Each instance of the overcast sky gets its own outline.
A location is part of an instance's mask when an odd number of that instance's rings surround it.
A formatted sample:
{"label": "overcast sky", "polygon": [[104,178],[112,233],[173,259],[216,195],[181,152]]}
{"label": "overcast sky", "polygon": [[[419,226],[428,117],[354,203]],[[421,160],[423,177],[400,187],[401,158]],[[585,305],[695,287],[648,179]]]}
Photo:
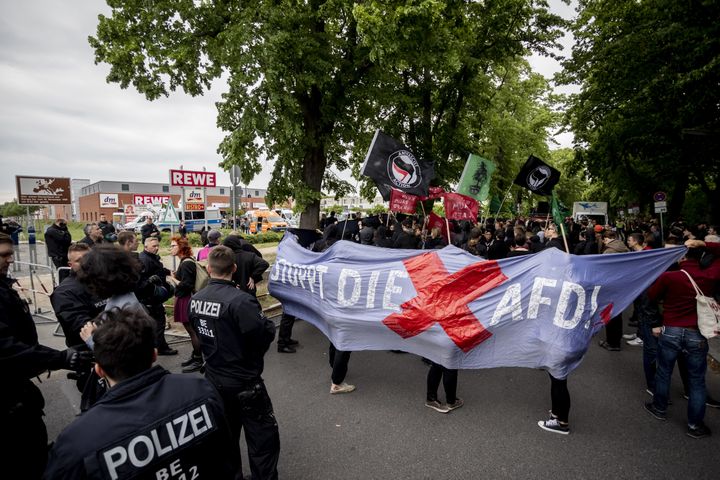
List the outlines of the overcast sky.
{"label": "overcast sky", "polygon": [[[221,159],[215,151],[224,134],[216,127],[216,109],[214,103],[219,100],[223,85],[195,99],[180,93],[150,102],[131,88],[124,90],[104,80],[109,70],[106,64],[95,65],[93,53],[87,41],[88,35],[94,35],[99,12],[109,14],[107,4],[98,0],[0,0],[0,142],[0,203],[16,198],[15,175],[40,175],[87,178],[91,181],[112,180],[168,182],[168,169],[180,167],[221,172],[218,164]],[[555,61],[534,56],[530,61],[536,70],[549,77],[559,68]],[[268,162],[263,171],[250,185],[265,188],[273,165]],[[558,0],[550,0],[554,10],[567,18],[573,14],[572,9]],[[570,146],[571,136],[565,135],[559,138],[562,146]],[[223,173],[218,178],[219,184],[230,184],[227,175]]]}

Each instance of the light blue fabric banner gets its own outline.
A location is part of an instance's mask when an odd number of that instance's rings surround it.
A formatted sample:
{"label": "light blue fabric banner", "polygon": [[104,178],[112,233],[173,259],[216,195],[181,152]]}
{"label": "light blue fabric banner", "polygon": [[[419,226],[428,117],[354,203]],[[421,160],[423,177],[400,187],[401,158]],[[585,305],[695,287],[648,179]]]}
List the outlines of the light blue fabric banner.
{"label": "light blue fabric banner", "polygon": [[497,261],[483,261],[451,245],[440,250],[393,250],[340,241],[321,254],[300,247],[294,235],[288,233],[279,245],[277,257],[270,274],[269,293],[282,302],[285,312],[312,323],[324,333],[338,349],[348,351],[397,349],[421,355],[448,368],[530,367],[545,368],[556,378],[565,378],[581,361],[593,337],[610,318],[619,314],[665,270],[684,255],[686,248],[671,248],[622,254],[574,256],[553,248],[536,254]]}

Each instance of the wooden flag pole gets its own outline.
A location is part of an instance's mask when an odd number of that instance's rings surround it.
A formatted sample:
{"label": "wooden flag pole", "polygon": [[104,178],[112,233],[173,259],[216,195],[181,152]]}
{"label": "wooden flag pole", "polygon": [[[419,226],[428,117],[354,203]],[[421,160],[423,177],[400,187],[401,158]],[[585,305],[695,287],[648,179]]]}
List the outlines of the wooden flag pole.
{"label": "wooden flag pole", "polygon": [[566,235],[563,223],[561,223],[560,226],[563,237],[563,239],[565,247],[567,253],[570,254]]}
{"label": "wooden flag pole", "polygon": [[426,229],[427,219],[426,212],[424,208],[424,205],[422,201],[420,201],[421,207],[423,214],[423,224],[421,234],[422,242],[422,247],[424,250],[425,246],[425,239]]}
{"label": "wooden flag pole", "polygon": [[503,198],[494,218],[494,223],[498,222],[497,221],[498,216],[501,210],[507,196],[510,192],[510,188],[511,189],[513,185],[511,182],[510,186],[503,197]]}
{"label": "wooden flag pole", "polygon": [[448,245],[452,244],[451,243],[451,238],[449,225],[449,221],[447,217],[445,217],[447,231],[448,239]]}

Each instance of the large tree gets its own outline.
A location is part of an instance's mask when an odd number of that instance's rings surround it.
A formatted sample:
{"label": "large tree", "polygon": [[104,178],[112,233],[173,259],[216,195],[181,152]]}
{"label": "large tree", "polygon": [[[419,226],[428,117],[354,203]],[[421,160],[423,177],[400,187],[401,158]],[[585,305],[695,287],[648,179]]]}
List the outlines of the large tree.
{"label": "large tree", "polygon": [[96,37],[90,37],[97,61],[111,64],[108,80],[124,87],[132,85],[152,100],[180,88],[190,95],[199,95],[224,73],[229,87],[218,107],[218,125],[228,133],[219,148],[225,165],[239,164],[245,183],[259,172],[262,157],[276,160],[268,191],[270,203],[292,197],[305,210],[300,227],[316,227],[322,189],[342,195],[353,187],[333,173],[358,164],[375,128],[382,127],[406,141],[420,157],[435,160],[440,183],[456,180],[463,165],[459,159],[488,140],[483,136],[487,123],[483,113],[491,110],[496,93],[507,81],[522,82],[518,60],[531,49],[543,52],[558,36],[559,17],[548,14],[546,0],[500,0],[484,2],[461,0],[350,1],[346,0],[268,1],[108,1],[113,13],[109,18],[101,15]]}
{"label": "large tree", "polygon": [[607,197],[621,205],[629,201],[646,205],[651,202],[653,191],[666,190],[670,195],[669,214],[674,217],[681,213],[689,187],[696,186],[695,192],[703,192],[714,221],[720,220],[720,164],[718,157],[720,125],[720,3],[716,0],[661,0],[647,1],[625,0],[580,0],[577,20],[572,27],[576,41],[571,58],[565,62],[560,82],[580,84],[581,92],[569,98],[568,121],[576,137],[578,163],[584,165],[592,178],[608,187]]}

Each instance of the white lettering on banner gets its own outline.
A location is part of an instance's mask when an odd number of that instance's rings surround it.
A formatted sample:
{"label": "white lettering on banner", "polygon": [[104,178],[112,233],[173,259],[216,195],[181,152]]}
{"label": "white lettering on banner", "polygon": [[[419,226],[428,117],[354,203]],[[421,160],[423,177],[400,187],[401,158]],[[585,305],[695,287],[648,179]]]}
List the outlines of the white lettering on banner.
{"label": "white lettering on banner", "polygon": [[315,293],[316,279],[318,283],[320,299],[324,299],[323,282],[323,275],[328,271],[328,267],[324,266],[319,266],[296,264],[290,263],[283,259],[279,259],[274,265],[270,274],[270,279],[274,281],[279,281],[282,283],[289,283],[293,286],[298,286],[298,284],[304,289],[310,289],[311,293]]}
{"label": "white lettering on banner", "polygon": [[[325,299],[324,284],[324,276],[328,271],[328,267],[323,265],[306,265],[290,263],[283,259],[276,261],[270,273],[270,280],[308,290],[313,294],[317,293],[321,299]],[[343,307],[355,306],[358,302],[363,289],[363,279],[359,271],[351,269],[342,269],[339,275],[337,297],[339,305]],[[399,305],[392,302],[392,295],[398,295],[402,294],[402,288],[395,285],[395,279],[400,278],[408,278],[406,270],[390,270],[387,275],[387,282],[384,289],[382,309],[400,311]],[[377,288],[381,275],[381,271],[372,271],[367,285],[366,308],[374,308]],[[348,298],[346,290],[350,278],[352,282],[352,290]]]}
{"label": "white lettering on banner", "polygon": [[[571,282],[563,282],[559,300],[553,322],[556,326],[567,329],[572,329],[576,327],[580,320],[585,307],[585,291],[581,285]],[[577,301],[574,313],[570,319],[565,318],[566,312],[573,294],[577,297]]]}
{"label": "white lettering on banner", "polygon": [[377,284],[380,273],[379,271],[373,271],[370,278],[369,282],[367,295],[366,302],[366,308],[374,308],[375,296],[375,291],[377,287]]}
{"label": "white lettering on banner", "polygon": [[[128,462],[134,467],[139,469],[149,464],[156,459],[171,452],[210,431],[214,427],[205,403],[151,430],[147,433],[136,435],[125,445],[117,445],[103,452],[102,456],[111,479],[115,480],[120,477],[119,469],[125,466]],[[165,437],[170,443],[163,446],[161,442],[161,436]],[[129,472],[122,472],[122,476],[126,477]],[[164,478],[160,470],[158,478]]]}
{"label": "white lettering on banner", "polygon": [[497,324],[501,318],[510,313],[514,322],[522,319],[521,292],[521,288],[519,282],[508,286],[501,300],[496,308],[491,321],[488,326],[492,326]]}
{"label": "white lettering on banner", "polygon": [[[342,306],[349,307],[355,305],[359,299],[361,291],[361,279],[359,271],[344,268],[341,271],[338,283],[338,295],[337,293],[338,303]],[[353,287],[351,296],[348,300],[345,295],[345,289],[348,276],[353,279]]]}
{"label": "white lettering on banner", "polygon": [[591,325],[591,321],[592,317],[597,310],[598,306],[597,299],[600,290],[600,286],[595,286],[591,298],[591,312],[585,325],[585,329],[589,329]]}
{"label": "white lettering on banner", "polygon": [[[581,285],[566,281],[562,283],[552,323],[558,327],[565,329],[573,329],[580,323],[587,301],[586,297],[588,293]],[[497,325],[506,315],[511,315],[513,321],[523,320],[523,309],[521,303],[521,286],[518,282],[508,286],[502,298],[496,307],[491,320],[488,326]],[[539,305],[546,305],[552,307],[552,298],[543,296],[543,287],[555,288],[558,280],[538,277],[534,281],[528,305],[527,319],[537,319],[539,315]],[[590,296],[591,311],[589,317],[592,317],[597,309],[597,299],[601,286],[594,286]],[[578,299],[571,317],[566,319],[573,295]],[[589,328],[590,320],[589,318],[584,328]]]}
{"label": "white lettering on banner", "polygon": [[408,271],[392,270],[389,273],[383,297],[383,309],[392,310],[397,312],[401,311],[400,306],[397,304],[392,303],[392,294],[402,294],[402,288],[398,286],[395,286],[394,282],[396,278],[408,278]]}
{"label": "white lettering on banner", "polygon": [[527,319],[536,319],[538,316],[540,304],[549,305],[551,304],[551,298],[542,296],[542,291],[543,287],[555,287],[557,283],[556,279],[551,279],[540,277],[534,279],[528,312]]}

